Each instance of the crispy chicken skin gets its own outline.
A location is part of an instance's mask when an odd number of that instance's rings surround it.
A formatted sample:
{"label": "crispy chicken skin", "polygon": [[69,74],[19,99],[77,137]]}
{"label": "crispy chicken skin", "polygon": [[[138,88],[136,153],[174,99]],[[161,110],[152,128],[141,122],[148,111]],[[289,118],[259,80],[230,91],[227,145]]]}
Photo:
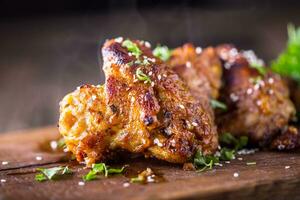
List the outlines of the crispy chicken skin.
{"label": "crispy chicken skin", "polygon": [[273,149],[280,150],[280,151],[285,150],[291,150],[296,149],[300,147],[300,136],[299,129],[293,126],[289,126],[283,130],[282,133],[273,140],[270,146],[272,150]]}
{"label": "crispy chicken skin", "polygon": [[229,132],[235,135],[248,135],[253,143],[258,143],[263,146],[270,142],[271,139],[283,128],[288,125],[289,120],[295,115],[295,109],[293,104],[289,98],[289,89],[279,75],[268,72],[264,75],[260,74],[255,68],[251,68],[246,58],[231,45],[221,45],[216,48],[219,56],[223,63],[224,69],[224,87],[221,92],[221,99],[227,103],[228,111],[217,116],[219,133]]}
{"label": "crispy chicken skin", "polygon": [[192,92],[194,96],[198,97],[200,99],[214,99],[218,98],[221,85],[222,68],[220,60],[213,47],[209,47],[202,50],[201,48],[197,49],[191,44],[187,43],[182,46],[175,49],[172,52],[170,60],[168,61],[168,65],[185,81]]}
{"label": "crispy chicken skin", "polygon": [[[144,46],[142,41],[134,41],[141,51],[141,55],[137,56],[131,54],[119,41],[113,39],[105,42],[102,52],[104,62],[103,66],[106,78],[104,86],[95,86],[85,85],[64,97],[60,104],[60,111],[59,130],[64,137],[68,149],[75,154],[78,161],[85,161],[88,166],[94,163],[111,157],[112,153],[122,150],[134,153],[139,153],[174,163],[186,163],[194,154],[199,148],[204,154],[212,154],[216,151],[218,144],[217,132],[210,114],[206,112],[201,103],[193,96],[184,82],[179,78],[177,74],[158,59],[154,58],[150,49]],[[138,71],[151,80],[138,78]]]}

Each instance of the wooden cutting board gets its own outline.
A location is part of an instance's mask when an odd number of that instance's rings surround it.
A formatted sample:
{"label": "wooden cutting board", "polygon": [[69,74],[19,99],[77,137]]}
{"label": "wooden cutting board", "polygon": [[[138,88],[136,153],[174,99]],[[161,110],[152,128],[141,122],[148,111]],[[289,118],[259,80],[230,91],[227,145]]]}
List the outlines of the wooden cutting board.
{"label": "wooden cutting board", "polygon": [[[176,199],[270,199],[300,199],[300,153],[259,152],[254,154],[248,155],[236,156],[239,158],[228,163],[222,162],[223,166],[217,166],[212,170],[200,173],[192,171],[184,171],[181,166],[169,164],[161,161],[140,158],[130,160],[124,163],[119,163],[119,167],[124,164],[129,164],[129,170],[138,171],[143,170],[149,167],[155,172],[160,174],[165,178],[164,182],[143,185],[139,184],[129,184],[127,188],[125,183],[129,181],[129,177],[122,175],[117,175],[106,178],[102,177],[95,181],[87,182],[82,186],[78,184],[82,180],[82,176],[89,171],[82,165],[76,164],[64,161],[65,153],[47,151],[44,147],[49,141],[58,138],[57,127],[48,127],[44,128],[0,135],[0,180],[0,199],[73,199]],[[36,167],[45,167],[69,165],[75,173],[71,176],[62,180],[52,181],[48,181],[40,183],[34,180]],[[256,162],[256,165],[247,165],[246,162]],[[239,177],[234,177],[233,173],[238,173]],[[37,160],[35,157],[42,158]],[[4,164],[7,160],[8,164]]]}

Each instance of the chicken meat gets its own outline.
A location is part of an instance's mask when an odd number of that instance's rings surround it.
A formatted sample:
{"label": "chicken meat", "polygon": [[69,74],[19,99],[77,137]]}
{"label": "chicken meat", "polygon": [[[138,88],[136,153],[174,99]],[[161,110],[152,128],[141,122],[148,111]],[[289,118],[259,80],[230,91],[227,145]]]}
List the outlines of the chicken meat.
{"label": "chicken meat", "polygon": [[146,47],[145,42],[141,41],[125,40],[119,38],[106,41],[102,49],[103,63],[103,69],[106,77],[105,84],[100,86],[84,85],[64,97],[60,104],[59,130],[65,139],[68,150],[75,154],[78,161],[84,162],[89,166],[96,162],[111,158],[120,151],[143,154],[147,157],[153,157],[173,163],[184,163],[190,160],[197,150],[202,151],[204,155],[214,154],[218,146],[218,137],[213,119],[200,100],[194,97],[187,86],[170,67],[158,59],[154,57],[150,48]]}

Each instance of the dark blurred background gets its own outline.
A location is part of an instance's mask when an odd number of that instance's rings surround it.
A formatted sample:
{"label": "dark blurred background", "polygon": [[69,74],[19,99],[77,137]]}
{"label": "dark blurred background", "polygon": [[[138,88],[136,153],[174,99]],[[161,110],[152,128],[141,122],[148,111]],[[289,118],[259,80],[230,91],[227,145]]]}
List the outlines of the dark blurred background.
{"label": "dark blurred background", "polygon": [[44,1],[30,0],[25,1],[11,0],[0,0],[0,87],[1,91],[0,106],[0,132],[56,124],[58,117],[58,103],[64,95],[84,83],[98,84],[103,83],[104,77],[100,69],[101,59],[98,55],[99,48],[105,39],[120,36],[147,40],[154,45],[160,43],[175,47],[186,42],[192,42],[201,47],[227,42],[232,43],[241,48],[255,50],[259,56],[268,61],[273,60],[284,47],[286,40],[286,25],[290,22],[300,26],[300,1],[286,0],[282,1],[274,0],[212,0],[198,1],[194,0],[186,1],[172,0],[168,1],[150,0],[109,0],[105,1],[61,0]]}

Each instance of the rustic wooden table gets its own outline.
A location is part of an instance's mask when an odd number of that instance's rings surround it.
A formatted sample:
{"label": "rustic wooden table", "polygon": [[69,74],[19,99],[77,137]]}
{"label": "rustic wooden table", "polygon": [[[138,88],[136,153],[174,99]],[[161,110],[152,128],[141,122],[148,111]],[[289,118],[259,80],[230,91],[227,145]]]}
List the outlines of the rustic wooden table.
{"label": "rustic wooden table", "polygon": [[[217,166],[212,170],[201,173],[190,171],[183,171],[181,166],[168,164],[160,161],[140,159],[134,159],[122,164],[130,164],[129,169],[140,170],[150,167],[156,172],[163,175],[166,180],[165,182],[148,184],[147,185],[131,184],[126,188],[123,184],[129,181],[128,177],[122,175],[118,175],[89,182],[82,186],[78,184],[82,179],[82,175],[87,173],[88,169],[84,169],[83,165],[73,164],[71,166],[75,173],[70,178],[54,181],[38,182],[34,180],[36,167],[45,167],[66,165],[71,163],[63,161],[65,157],[64,153],[56,153],[45,150],[44,145],[48,141],[58,138],[57,127],[46,127],[46,128],[24,131],[16,133],[4,134],[0,135],[0,199],[94,199],[201,199],[287,199],[300,199],[300,152],[291,153],[259,152],[255,154],[238,156],[239,159],[234,160],[229,163],[222,163],[224,166]],[[248,165],[245,163],[255,161],[257,165]],[[238,177],[233,176],[234,173],[238,173]],[[37,156],[41,158],[37,160]]]}

